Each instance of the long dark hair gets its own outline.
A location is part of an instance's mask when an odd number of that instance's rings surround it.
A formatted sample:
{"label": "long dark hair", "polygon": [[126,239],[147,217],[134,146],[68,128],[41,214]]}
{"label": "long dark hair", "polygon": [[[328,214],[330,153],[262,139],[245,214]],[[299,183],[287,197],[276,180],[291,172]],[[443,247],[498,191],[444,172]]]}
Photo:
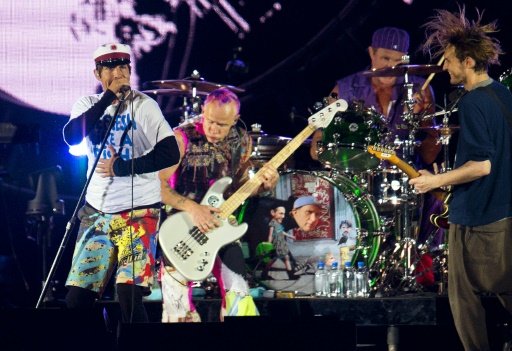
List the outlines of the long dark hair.
{"label": "long dark hair", "polygon": [[490,64],[499,64],[499,55],[503,54],[499,40],[488,35],[498,31],[497,20],[487,24],[482,24],[483,11],[476,9],[477,17],[476,21],[471,21],[465,17],[465,6],[459,7],[459,11],[454,13],[444,10],[435,10],[436,14],[423,26],[426,30],[426,39],[422,47],[424,53],[428,53],[433,57],[440,57],[448,46],[454,46],[456,56],[461,62],[468,57],[474,58],[475,63],[475,72],[487,71]]}

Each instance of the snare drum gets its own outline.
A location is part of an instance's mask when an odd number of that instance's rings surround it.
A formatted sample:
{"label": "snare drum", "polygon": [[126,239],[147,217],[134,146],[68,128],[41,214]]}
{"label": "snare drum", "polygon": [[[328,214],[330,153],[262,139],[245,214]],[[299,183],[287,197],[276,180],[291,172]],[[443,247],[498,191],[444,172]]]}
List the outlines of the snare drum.
{"label": "snare drum", "polygon": [[[272,135],[268,135],[264,133],[251,132],[250,135],[252,139],[252,149],[251,160],[255,169],[259,169],[276,155],[281,149],[287,145],[291,138],[282,136]],[[294,167],[294,158],[292,154],[280,167],[281,170],[285,170]]]}
{"label": "snare drum", "polygon": [[357,104],[353,103],[346,111],[339,113],[334,117],[332,122],[323,130],[323,138],[319,148],[318,157],[319,161],[330,168],[335,168],[345,172],[360,172],[376,168],[379,164],[379,159],[366,152],[366,146],[380,142],[384,131],[384,118],[373,109],[366,109]]}
{"label": "snare drum", "polygon": [[[377,233],[380,228],[380,219],[376,209],[369,196],[351,180],[341,175],[330,176],[325,172],[296,171],[282,171],[279,182],[271,195],[251,199],[252,203],[247,206],[243,220],[249,224],[249,229],[245,237],[254,249],[260,243],[268,240],[270,213],[270,209],[282,205],[285,209],[285,217],[282,223],[287,233],[293,235],[294,239],[287,238],[288,247],[297,264],[308,263],[315,267],[317,260],[324,260],[327,254],[331,254],[339,261],[342,246],[339,242],[341,237],[340,225],[343,220],[348,220],[352,223],[357,235],[355,248],[349,254],[349,258],[354,264],[358,261],[363,261],[370,268],[378,254],[381,237]],[[320,217],[314,229],[306,232],[300,229],[291,214],[293,207],[294,200],[305,195],[313,195],[316,201],[321,204]]]}

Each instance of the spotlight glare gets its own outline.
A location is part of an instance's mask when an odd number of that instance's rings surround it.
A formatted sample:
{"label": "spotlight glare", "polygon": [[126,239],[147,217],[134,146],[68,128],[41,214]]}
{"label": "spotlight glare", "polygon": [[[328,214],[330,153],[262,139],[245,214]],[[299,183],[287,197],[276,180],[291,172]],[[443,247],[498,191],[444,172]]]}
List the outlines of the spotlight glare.
{"label": "spotlight glare", "polygon": [[71,155],[78,156],[85,156],[87,153],[87,144],[85,138],[84,138],[80,144],[71,146],[69,148],[69,152]]}

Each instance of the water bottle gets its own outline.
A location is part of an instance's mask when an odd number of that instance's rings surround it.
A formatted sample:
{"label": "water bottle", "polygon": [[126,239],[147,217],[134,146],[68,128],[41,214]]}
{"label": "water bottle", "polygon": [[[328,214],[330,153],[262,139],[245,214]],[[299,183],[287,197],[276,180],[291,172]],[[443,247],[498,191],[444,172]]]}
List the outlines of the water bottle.
{"label": "water bottle", "polygon": [[356,293],[358,297],[368,297],[369,295],[369,279],[368,270],[364,263],[364,262],[359,261],[357,270],[355,274],[356,286]]}
{"label": "water bottle", "polygon": [[340,288],[339,277],[338,262],[333,262],[331,266],[331,269],[328,276],[329,288],[329,296],[332,297],[339,297],[340,295]]}
{"label": "water bottle", "polygon": [[317,265],[317,268],[315,272],[314,284],[315,296],[325,296],[326,294],[326,288],[327,282],[326,277],[325,266],[324,262],[320,261],[319,261]]}
{"label": "water bottle", "polygon": [[355,282],[354,271],[350,261],[346,261],[348,262],[345,262],[345,267],[343,271],[343,291],[344,297],[349,298],[351,298],[355,296]]}

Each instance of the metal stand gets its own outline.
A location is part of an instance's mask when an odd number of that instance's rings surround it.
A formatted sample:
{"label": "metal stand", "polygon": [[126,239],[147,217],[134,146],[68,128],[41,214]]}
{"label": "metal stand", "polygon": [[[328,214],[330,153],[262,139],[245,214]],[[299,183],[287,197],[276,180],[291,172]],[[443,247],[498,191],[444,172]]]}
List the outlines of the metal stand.
{"label": "metal stand", "polygon": [[[400,204],[394,214],[397,232],[396,233],[397,240],[393,249],[385,254],[381,259],[381,264],[385,264],[381,269],[381,273],[382,277],[376,290],[383,295],[395,295],[401,292],[409,292],[421,289],[416,282],[414,274],[415,267],[419,259],[417,252],[416,240],[412,234],[412,229],[413,225],[412,216],[413,204],[416,204],[415,195],[408,186],[407,177],[402,182],[403,185],[401,191]],[[413,84],[409,82],[408,74],[406,71],[404,79],[404,88],[406,89],[405,110],[403,117],[404,121],[409,124],[409,132],[407,140],[399,140],[398,135],[395,139],[394,144],[402,149],[402,156],[406,162],[410,162],[414,158],[416,144],[415,137],[420,122],[415,119],[413,112],[415,101],[414,99]],[[409,60],[406,56],[404,60]]]}
{"label": "metal stand", "polygon": [[124,101],[120,101],[114,114],[113,118],[111,118],[105,134],[102,141],[97,155],[89,173],[72,215],[66,226],[66,230],[61,241],[60,245],[47,277],[43,284],[43,287],[40,295],[35,307],[36,309],[40,308],[49,288],[51,279],[52,280],[68,242],[70,233],[74,227],[78,212],[85,198],[85,195],[95,170],[110,134],[110,132],[114,125],[117,116]]}
{"label": "metal stand", "polygon": [[191,97],[185,96],[183,99],[183,106],[182,104],[183,115],[181,118],[180,123],[181,125],[190,123],[196,116],[200,115],[201,111],[202,100],[198,94],[197,84],[205,80],[199,75],[201,74],[197,70],[193,70],[192,75],[186,80],[190,80],[191,92]]}
{"label": "metal stand", "polygon": [[[51,246],[54,226],[54,215],[64,215],[64,201],[58,198],[56,180],[61,172],[61,167],[57,166],[36,172],[30,175],[32,180],[37,176],[37,184],[36,195],[34,199],[28,202],[26,214],[27,216],[26,223],[31,230],[27,235],[35,240],[37,245],[40,250],[40,256],[42,272],[42,279],[46,278],[48,271],[48,250]],[[52,300],[52,296],[48,296],[46,300]]]}

